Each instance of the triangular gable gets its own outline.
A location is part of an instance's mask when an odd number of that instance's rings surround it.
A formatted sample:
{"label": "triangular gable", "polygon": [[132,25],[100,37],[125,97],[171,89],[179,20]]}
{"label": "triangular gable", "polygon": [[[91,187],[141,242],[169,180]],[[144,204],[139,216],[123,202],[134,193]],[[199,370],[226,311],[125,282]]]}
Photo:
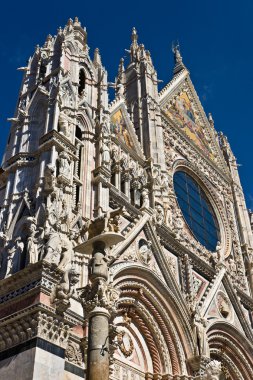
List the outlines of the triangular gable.
{"label": "triangular gable", "polygon": [[[175,260],[175,272],[174,270],[168,252],[165,252],[163,246],[161,245],[156,232],[153,227],[152,222],[150,222],[150,215],[145,213],[130,230],[129,228],[127,234],[124,234],[125,240],[118,244],[115,248],[111,250],[111,255],[112,259],[110,263],[110,269],[114,275],[123,268],[129,266],[141,265],[152,271],[158,277],[163,281],[174,294],[180,304],[180,307],[188,313],[186,303],[179,285],[177,269],[177,263]],[[140,252],[140,248],[144,246],[147,242],[150,256],[150,260],[147,260],[147,250],[143,248],[144,252]],[[144,244],[140,241],[141,239],[145,240]]]}
{"label": "triangular gable", "polygon": [[134,150],[143,160],[144,156],[134,128],[127,111],[124,103],[122,103],[111,112],[111,134],[114,139],[124,145],[128,151]]}
{"label": "triangular gable", "polygon": [[174,126],[178,127],[179,131],[182,131],[185,137],[189,139],[202,153],[214,163],[225,168],[226,166],[219,147],[215,137],[214,129],[210,124],[207,118],[198,96],[189,76],[189,72],[185,70],[181,75],[180,80],[171,80],[171,85],[168,85],[159,93],[160,103],[164,116],[171,121]]}
{"label": "triangular gable", "polygon": [[221,284],[215,295],[215,296],[210,303],[209,307],[205,316],[208,320],[212,321],[216,319],[222,320],[222,321],[233,324],[237,328],[244,334],[244,330],[242,325],[237,315],[237,313],[233,304],[223,284]]}
{"label": "triangular gable", "polygon": [[148,238],[143,228],[135,238],[130,244],[118,257],[114,264],[119,269],[123,268],[122,267],[131,265],[132,266],[136,265],[141,266],[150,270],[157,276],[165,283],[164,278],[157,264],[153,251],[152,242]]}

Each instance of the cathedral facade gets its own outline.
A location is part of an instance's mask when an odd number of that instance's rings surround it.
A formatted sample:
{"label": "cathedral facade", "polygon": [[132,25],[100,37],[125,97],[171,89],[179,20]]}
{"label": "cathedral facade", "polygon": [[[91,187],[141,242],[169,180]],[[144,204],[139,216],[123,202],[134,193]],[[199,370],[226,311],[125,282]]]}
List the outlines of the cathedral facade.
{"label": "cathedral facade", "polygon": [[[24,74],[15,113],[11,120],[10,134],[0,169],[0,375],[2,379],[49,380],[253,380],[253,220],[247,209],[235,159],[227,138],[215,130],[213,116],[205,114],[177,45],[173,50],[175,64],[171,81],[159,92],[157,75],[150,54],[138,40],[137,31],[133,29],[128,63],[121,59],[115,83],[109,83],[99,50],[95,48],[94,59],[90,58],[86,31],[77,18],[71,21],[53,37],[49,34],[43,47],[37,46],[26,67],[20,68]],[[108,102],[108,86],[115,88],[115,100]]]}

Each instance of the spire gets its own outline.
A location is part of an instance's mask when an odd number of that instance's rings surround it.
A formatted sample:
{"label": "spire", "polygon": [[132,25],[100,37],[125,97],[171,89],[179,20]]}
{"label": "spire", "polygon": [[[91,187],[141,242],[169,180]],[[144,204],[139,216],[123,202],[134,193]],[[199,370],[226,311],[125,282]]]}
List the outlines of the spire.
{"label": "spire", "polygon": [[118,69],[118,77],[121,77],[125,70],[124,65],[124,58],[122,58],[121,57],[120,62]]}
{"label": "spire", "polygon": [[172,50],[174,54],[174,62],[175,64],[173,72],[174,75],[181,71],[181,70],[185,69],[185,65],[184,65],[180,51],[180,47],[178,42],[175,46],[173,43],[172,48]]}

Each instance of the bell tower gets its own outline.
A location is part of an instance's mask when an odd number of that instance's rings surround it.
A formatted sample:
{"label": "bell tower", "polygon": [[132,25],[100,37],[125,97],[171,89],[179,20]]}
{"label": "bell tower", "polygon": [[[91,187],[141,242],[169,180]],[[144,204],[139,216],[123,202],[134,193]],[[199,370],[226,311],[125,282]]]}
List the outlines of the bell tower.
{"label": "bell tower", "polygon": [[[80,244],[86,239],[87,221],[91,219],[101,196],[99,184],[92,186],[93,172],[99,160],[98,131],[108,112],[107,81],[107,73],[102,65],[99,49],[95,50],[93,62],[90,57],[86,31],[76,17],[75,20],[70,19],[64,29],[59,28],[55,36],[48,36],[43,46],[36,46],[34,54],[29,58],[27,66],[20,68],[24,74],[14,117],[8,119],[11,123],[10,133],[1,168],[0,203],[0,256],[1,264],[0,277],[6,285],[2,291],[1,295],[20,289],[19,293],[13,294],[9,300],[14,306],[9,310],[4,301],[0,308],[7,322],[0,322],[0,345],[3,359],[8,361],[14,354],[18,357],[13,365],[5,365],[0,377],[11,377],[17,370],[18,362],[22,363],[23,371],[20,375],[21,379],[63,378],[66,367],[64,359],[72,349],[80,355],[79,348],[83,337],[82,307],[73,307],[73,302],[77,304],[77,292],[73,289],[86,285],[88,272],[86,255],[74,253],[74,247]],[[83,376],[83,367],[72,367],[68,364],[68,371]],[[108,201],[104,200],[103,209],[107,206]],[[10,329],[4,333],[7,323]],[[71,344],[69,338],[70,330],[72,333]],[[15,317],[10,315],[15,308]]]}
{"label": "bell tower", "polygon": [[138,37],[136,29],[134,27],[132,33],[132,43],[128,51],[130,58],[130,62],[124,73],[125,83],[125,91],[126,103],[139,139],[145,155],[149,160],[152,156],[153,161],[164,169],[165,165],[164,149],[163,145],[161,119],[158,97],[158,83],[157,74],[152,62],[150,52],[146,50],[143,44],[138,44]]}

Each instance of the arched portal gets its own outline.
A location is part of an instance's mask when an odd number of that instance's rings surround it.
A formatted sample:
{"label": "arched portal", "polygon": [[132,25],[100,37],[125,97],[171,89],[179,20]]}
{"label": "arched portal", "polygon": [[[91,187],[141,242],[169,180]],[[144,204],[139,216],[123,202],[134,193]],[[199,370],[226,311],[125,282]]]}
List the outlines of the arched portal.
{"label": "arched portal", "polygon": [[225,322],[217,322],[210,326],[208,333],[208,338],[211,356],[214,359],[219,360],[222,364],[222,372],[221,379],[232,380],[249,380],[253,379],[253,346],[245,336],[231,325]]}
{"label": "arched portal", "polygon": [[118,304],[118,314],[114,321],[122,333],[117,336],[118,346],[114,356],[114,370],[110,378],[119,380],[128,379],[140,380],[148,378],[152,379],[154,375],[158,376],[170,375],[179,376],[188,374],[186,366],[187,359],[193,355],[194,346],[189,317],[178,304],[172,292],[167,287],[153,272],[148,269],[136,265],[123,269],[114,275],[115,286],[120,290],[121,294]]}

